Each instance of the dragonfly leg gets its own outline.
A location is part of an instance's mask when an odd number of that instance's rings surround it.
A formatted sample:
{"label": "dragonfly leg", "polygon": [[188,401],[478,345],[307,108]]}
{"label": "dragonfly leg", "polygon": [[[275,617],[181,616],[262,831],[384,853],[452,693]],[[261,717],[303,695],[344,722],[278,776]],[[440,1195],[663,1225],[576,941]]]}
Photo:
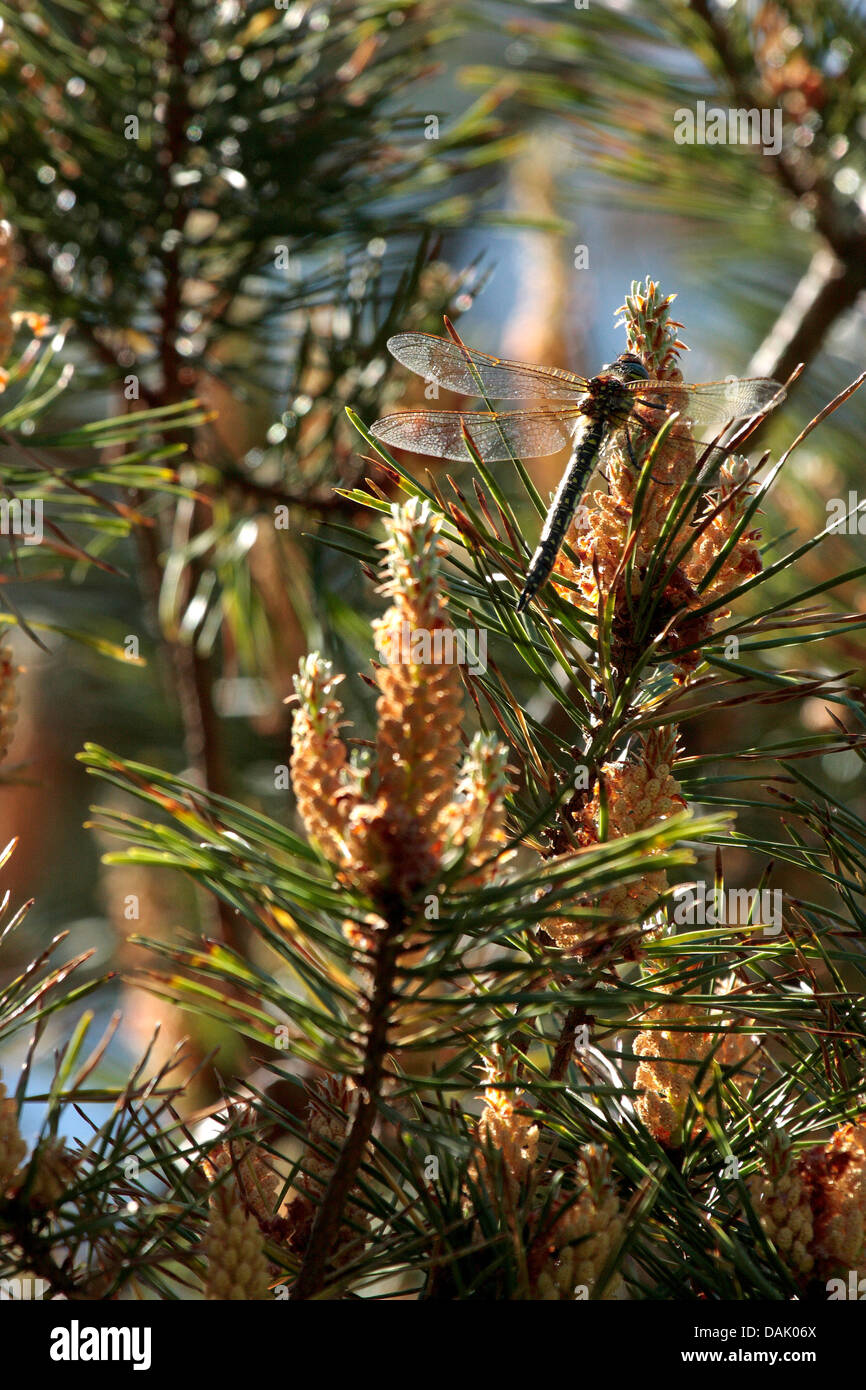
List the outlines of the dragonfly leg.
{"label": "dragonfly leg", "polygon": [[636,473],[640,471],[634,450],[631,438],[631,434],[627,423],[625,424],[624,431],[629,460]]}
{"label": "dragonfly leg", "polygon": [[[626,423],[624,431],[630,462],[636,473],[640,473],[641,467],[636,458],[628,426]],[[673,486],[672,480],[659,479],[654,472],[651,476],[654,482],[658,483],[662,486]]]}

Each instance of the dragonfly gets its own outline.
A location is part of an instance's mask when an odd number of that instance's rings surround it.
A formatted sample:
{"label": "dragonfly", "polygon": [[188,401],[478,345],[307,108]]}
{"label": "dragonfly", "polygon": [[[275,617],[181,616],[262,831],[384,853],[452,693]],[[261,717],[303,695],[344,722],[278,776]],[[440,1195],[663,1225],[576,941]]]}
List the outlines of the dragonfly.
{"label": "dragonfly", "polygon": [[762,378],[735,378],[692,385],[653,378],[636,355],[626,351],[594,377],[586,378],[567,370],[502,359],[470,349],[460,341],[423,333],[402,333],[391,337],[386,345],[394,358],[412,372],[451,391],[488,401],[529,400],[541,403],[528,409],[468,411],[411,411],[384,416],[371,426],[371,433],[385,445],[444,459],[466,461],[472,458],[466,435],[483,463],[548,456],[570,447],[570,458],[552,500],[515,609],[522,613],[550,577],[588,479],[610,445],[624,430],[629,457],[637,469],[632,430],[651,440],[669,417],[678,412],[670,434],[703,449],[698,481],[705,483],[731,452],[722,445],[696,440],[693,429],[704,426],[718,439],[730,424],[763,413],[783,399],[786,391],[777,382]]}

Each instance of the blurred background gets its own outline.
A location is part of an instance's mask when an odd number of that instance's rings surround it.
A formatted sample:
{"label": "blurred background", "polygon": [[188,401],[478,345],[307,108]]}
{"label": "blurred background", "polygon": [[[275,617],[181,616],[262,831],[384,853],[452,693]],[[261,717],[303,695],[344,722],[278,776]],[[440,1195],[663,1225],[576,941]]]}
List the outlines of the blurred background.
{"label": "blurred background", "polygon": [[[169,872],[100,866],[109,844],[84,827],[95,790],[74,757],[86,740],[179,773],[294,825],[291,792],[285,789],[292,675],[303,652],[317,646],[345,672],[364,672],[374,651],[368,621],[382,609],[373,584],[343,548],[348,528],[372,526],[368,514],[334,493],[369,476],[394,493],[344,412],[350,405],[367,424],[390,409],[424,404],[424,385],[390,362],[384,341],[395,330],[438,331],[447,312],[473,348],[592,374],[625,348],[616,313],[632,282],[649,274],[677,296],[688,380],[806,370],[759,441],[774,457],[866,366],[863,296],[866,273],[866,60],[861,3],[717,4],[423,3],[193,3],[115,5],[0,4],[0,206],[17,242],[17,305],[70,323],[64,353],[76,373],[47,416],[50,429],[198,397],[216,415],[187,433],[182,496],[113,489],[147,520],[99,547],[120,575],[75,561],[50,574],[5,572],[2,592],[30,619],[138,645],[146,667],[111,660],[76,638],[52,635],[44,652],[12,626],[10,639],[20,671],[18,717],[0,794],[0,843],[20,837],[3,882],[15,902],[35,898],[26,929],[7,944],[1,969],[12,976],[57,932],[70,932],[60,957],[93,948],[89,971],[129,970],[145,960],[126,936],[219,936],[241,951],[250,947],[229,916]],[[866,397],[852,396],[793,455],[760,522],[772,558],[825,528],[830,503],[860,488]],[[249,1063],[238,1040],[220,1037],[117,978],[89,1003],[102,1019],[121,1006],[125,1017],[107,1062],[122,1071],[161,1020],[163,1053],[188,1032],[199,1055],[219,1041],[221,1074]],[[678,113],[705,108],[778,112],[779,151],[751,143],[677,143]],[[810,583],[856,570],[865,544],[855,523],[802,561]],[[769,710],[753,743],[834,727],[823,701]],[[803,652],[801,667],[862,677],[864,649],[858,630]],[[862,765],[854,751],[826,756],[809,769],[820,784],[863,805]],[[689,754],[725,749],[727,716],[688,726]],[[347,680],[345,699],[360,737],[368,730],[374,695],[360,677]],[[862,612],[865,582],[856,572],[828,601],[836,611]],[[530,465],[544,497],[558,480],[549,459]],[[733,848],[725,864],[730,880],[758,881]],[[0,1060],[12,1072],[26,1042],[17,1034]],[[201,1075],[199,1100],[214,1097],[216,1072]]]}

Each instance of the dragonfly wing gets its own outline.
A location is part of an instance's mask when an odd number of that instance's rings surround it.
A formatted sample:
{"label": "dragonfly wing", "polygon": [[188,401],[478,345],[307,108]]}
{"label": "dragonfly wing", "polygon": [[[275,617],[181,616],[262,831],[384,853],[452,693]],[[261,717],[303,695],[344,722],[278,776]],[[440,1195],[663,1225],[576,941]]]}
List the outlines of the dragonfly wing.
{"label": "dragonfly wing", "polygon": [[634,384],[634,394],[646,421],[656,426],[663,422],[665,414],[675,410],[679,411],[681,418],[712,432],[718,430],[726,423],[760,413],[784,397],[784,388],[774,381],[759,378],[731,380],[691,385],[649,381]]}
{"label": "dragonfly wing", "polygon": [[533,458],[551,455],[570,445],[580,417],[577,412],[518,411],[497,413],[483,412],[401,412],[385,417],[371,426],[371,433],[388,446],[446,459],[464,461],[471,459],[464,435],[465,427],[481,459],[486,462],[505,461],[514,455]]}
{"label": "dragonfly wing", "polygon": [[567,371],[500,359],[466,348],[449,339],[421,333],[406,333],[392,336],[386,345],[396,360],[420,376],[458,393],[475,397],[481,395],[496,399],[548,399],[573,400],[586,390],[586,380]]}

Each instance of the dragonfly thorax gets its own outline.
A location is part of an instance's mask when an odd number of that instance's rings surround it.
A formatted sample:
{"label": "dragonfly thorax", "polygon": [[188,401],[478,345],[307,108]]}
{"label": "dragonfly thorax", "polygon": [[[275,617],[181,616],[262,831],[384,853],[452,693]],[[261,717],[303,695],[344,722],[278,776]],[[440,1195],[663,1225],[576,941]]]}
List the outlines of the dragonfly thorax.
{"label": "dragonfly thorax", "polygon": [[638,357],[626,352],[605,368],[603,372],[588,381],[586,395],[581,402],[582,413],[591,418],[605,420],[610,422],[628,417],[635,404],[635,396],[629,385],[635,382],[649,379],[649,374]]}

